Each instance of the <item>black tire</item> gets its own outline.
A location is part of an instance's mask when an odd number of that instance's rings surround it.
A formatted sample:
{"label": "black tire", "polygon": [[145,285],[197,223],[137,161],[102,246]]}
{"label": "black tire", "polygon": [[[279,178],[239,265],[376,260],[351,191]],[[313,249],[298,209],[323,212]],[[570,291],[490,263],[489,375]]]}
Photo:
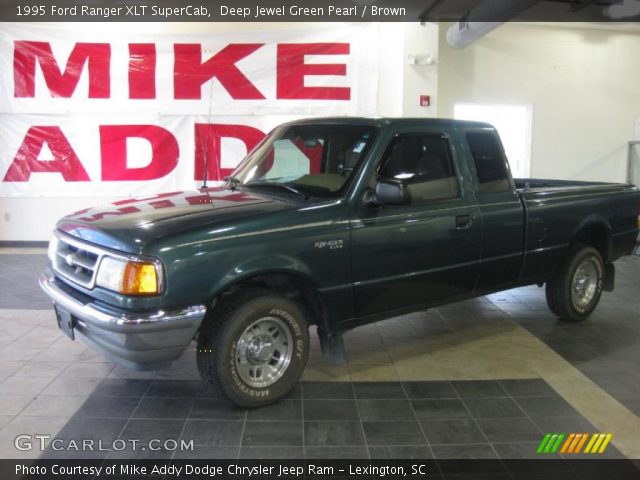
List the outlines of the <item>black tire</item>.
{"label": "black tire", "polygon": [[[297,304],[279,294],[266,289],[252,289],[241,293],[234,294],[222,301],[205,320],[198,337],[197,362],[201,378],[213,386],[235,404],[242,407],[253,408],[273,403],[287,395],[299,379],[306,365],[309,351],[309,329],[302,311]],[[255,362],[275,362],[278,373],[271,384],[262,386],[257,384],[262,380],[257,377],[247,378],[247,369],[253,368],[254,372],[259,371],[262,364],[252,365],[250,360],[250,349],[245,346],[252,342],[239,343],[241,338],[245,339],[253,333],[257,323],[260,327],[258,331],[262,332],[265,324],[273,325],[274,334],[283,335],[284,340],[280,350],[292,353],[275,357],[280,351],[274,350],[269,357],[270,344],[268,335],[255,335],[259,346],[263,344],[263,339],[267,339],[266,355],[269,359],[253,358]],[[287,365],[285,358],[290,358]],[[240,362],[240,358],[244,358],[244,362]],[[247,329],[253,326],[251,332]],[[257,355],[263,351],[259,349]]]}
{"label": "black tire", "polygon": [[[604,271],[604,264],[600,253],[594,248],[581,245],[577,245],[572,248],[568,257],[554,278],[546,283],[546,297],[549,308],[554,314],[564,320],[577,322],[585,320],[596,308],[601,297],[602,291]],[[583,272],[586,270],[591,273],[586,278],[593,279],[593,283],[585,281],[586,287],[582,291],[583,285],[578,283],[577,273],[584,278]],[[583,292],[592,292],[587,294]]]}

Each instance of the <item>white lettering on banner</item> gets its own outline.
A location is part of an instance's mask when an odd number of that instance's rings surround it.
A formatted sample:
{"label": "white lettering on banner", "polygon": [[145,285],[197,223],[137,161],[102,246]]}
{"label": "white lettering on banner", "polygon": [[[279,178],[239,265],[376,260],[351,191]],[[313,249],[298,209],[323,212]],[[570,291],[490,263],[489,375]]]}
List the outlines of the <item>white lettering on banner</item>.
{"label": "white lettering on banner", "polygon": [[343,27],[276,31],[239,31],[214,34],[170,34],[157,36],[109,31],[109,27],[68,31],[53,25],[0,24],[0,118],[0,128],[7,133],[0,138],[0,196],[90,196],[148,195],[164,190],[192,189],[203,177],[206,162],[209,180],[217,181],[230,173],[240,160],[276,124],[306,116],[349,115],[374,115],[377,96],[377,25],[347,25]]}

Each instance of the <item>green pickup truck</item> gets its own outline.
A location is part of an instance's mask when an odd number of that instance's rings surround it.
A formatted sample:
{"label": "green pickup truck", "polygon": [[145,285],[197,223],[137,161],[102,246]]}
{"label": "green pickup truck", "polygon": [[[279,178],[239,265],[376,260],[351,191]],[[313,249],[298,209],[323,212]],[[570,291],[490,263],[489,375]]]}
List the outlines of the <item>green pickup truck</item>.
{"label": "green pickup truck", "polygon": [[49,268],[39,282],[54,303],[59,327],[73,339],[78,337],[116,361],[137,368],[156,368],[177,358],[195,338],[197,342],[197,362],[201,376],[239,406],[254,407],[274,402],[288,393],[304,370],[309,350],[309,326],[316,326],[323,349],[339,356],[343,331],[378,320],[523,285],[546,284],[546,296],[551,312],[568,321],[581,321],[595,309],[602,292],[614,289],[614,260],[631,253],[636,245],[640,220],[640,192],[633,185],[512,178],[497,131],[489,124],[437,119],[392,119],[332,118],[297,121],[276,127],[239,165],[223,186],[120,201],[106,208],[82,210],[59,221],[49,248]]}

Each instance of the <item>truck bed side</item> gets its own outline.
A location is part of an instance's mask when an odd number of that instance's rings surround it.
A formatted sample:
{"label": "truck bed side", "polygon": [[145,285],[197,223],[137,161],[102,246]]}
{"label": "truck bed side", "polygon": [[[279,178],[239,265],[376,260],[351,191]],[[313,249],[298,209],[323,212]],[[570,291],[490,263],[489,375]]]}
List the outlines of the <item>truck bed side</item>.
{"label": "truck bed side", "polygon": [[524,255],[520,283],[543,281],[557,270],[566,256],[567,250],[572,244],[581,243],[593,246],[600,252],[605,262],[611,262],[624,255],[630,254],[635,246],[638,233],[637,219],[639,214],[640,194],[637,188],[631,185],[620,184],[553,180],[519,179],[515,183],[524,205],[526,221],[526,235]]}

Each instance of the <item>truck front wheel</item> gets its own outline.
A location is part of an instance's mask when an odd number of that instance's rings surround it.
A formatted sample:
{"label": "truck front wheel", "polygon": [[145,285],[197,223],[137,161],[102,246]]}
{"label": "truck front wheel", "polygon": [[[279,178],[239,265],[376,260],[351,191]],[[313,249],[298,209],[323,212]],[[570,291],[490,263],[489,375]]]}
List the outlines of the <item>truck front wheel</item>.
{"label": "truck front wheel", "polygon": [[270,404],[285,396],[296,384],[306,365],[309,348],[309,330],[302,311],[296,304],[283,296],[265,289],[253,289],[241,294],[236,294],[224,300],[205,321],[198,337],[197,361],[200,374],[203,380],[213,385],[226,397],[239,406],[251,408]]}
{"label": "truck front wheel", "polygon": [[592,247],[576,246],[555,277],[546,283],[546,296],[548,305],[551,311],[564,320],[581,321],[587,318],[596,307],[600,299],[603,285],[604,265],[600,253]]}

